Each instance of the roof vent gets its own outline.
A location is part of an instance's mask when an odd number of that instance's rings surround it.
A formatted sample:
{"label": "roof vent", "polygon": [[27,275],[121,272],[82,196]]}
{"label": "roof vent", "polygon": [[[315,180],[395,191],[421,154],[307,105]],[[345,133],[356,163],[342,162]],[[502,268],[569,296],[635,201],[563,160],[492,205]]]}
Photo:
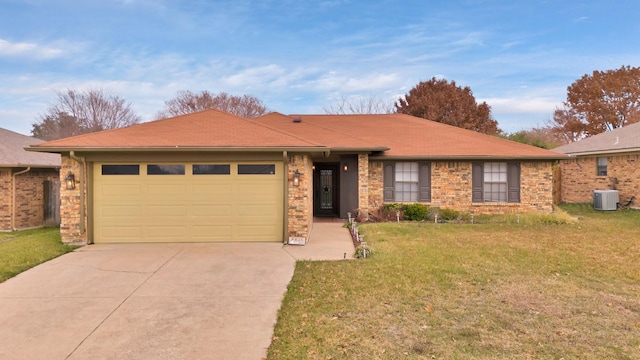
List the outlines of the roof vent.
{"label": "roof vent", "polygon": [[302,121],[301,117],[294,117],[293,120],[294,123],[301,123]]}

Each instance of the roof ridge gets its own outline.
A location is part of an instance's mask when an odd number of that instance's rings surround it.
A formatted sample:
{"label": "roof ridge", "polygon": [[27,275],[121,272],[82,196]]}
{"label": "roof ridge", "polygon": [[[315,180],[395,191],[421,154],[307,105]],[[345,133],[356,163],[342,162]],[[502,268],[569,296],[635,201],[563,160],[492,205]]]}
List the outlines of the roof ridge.
{"label": "roof ridge", "polygon": [[267,128],[270,130],[289,136],[296,139],[307,143],[314,146],[319,146],[324,147],[326,146],[319,143],[310,141],[309,139],[301,137],[285,131],[276,129],[263,123],[253,122],[254,119],[258,119],[267,115],[272,114],[278,114],[286,117],[290,117],[287,115],[285,115],[278,112],[269,112],[271,113],[252,119],[245,119],[247,120],[251,122],[252,122],[252,124]]}
{"label": "roof ridge", "polygon": [[[308,122],[307,125],[319,128],[327,131],[332,132],[343,135],[349,136],[351,137],[376,146],[377,147],[384,147],[386,148],[388,146],[381,145],[371,142],[371,141],[361,137],[355,136],[354,136],[350,133],[345,132],[336,130],[331,128],[326,128],[328,127],[318,125],[315,123]],[[303,117],[306,115],[289,115],[292,116],[298,116]],[[385,114],[374,114],[377,115],[387,115]],[[364,115],[362,114],[352,114],[355,115]],[[318,115],[321,116],[323,115]]]}
{"label": "roof ridge", "polygon": [[273,111],[268,114],[263,115],[252,119],[242,118],[243,119],[249,122],[253,125],[256,125],[270,130],[276,132],[280,134],[286,135],[293,138],[304,142],[310,145],[315,146],[319,146],[324,147],[326,146],[319,143],[309,141],[309,139],[305,139],[297,136],[285,131],[275,129],[269,126],[253,121],[253,120],[261,118],[263,116],[276,113],[284,116],[288,116],[277,112]]}

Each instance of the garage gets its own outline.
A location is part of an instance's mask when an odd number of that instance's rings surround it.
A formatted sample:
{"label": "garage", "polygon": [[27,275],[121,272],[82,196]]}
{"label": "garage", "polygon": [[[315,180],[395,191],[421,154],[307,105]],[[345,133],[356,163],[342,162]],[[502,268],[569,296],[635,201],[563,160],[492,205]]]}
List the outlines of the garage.
{"label": "garage", "polygon": [[283,241],[284,169],[282,161],[258,161],[254,162],[179,163],[123,162],[114,162],[93,163],[93,231],[95,243],[150,242]]}

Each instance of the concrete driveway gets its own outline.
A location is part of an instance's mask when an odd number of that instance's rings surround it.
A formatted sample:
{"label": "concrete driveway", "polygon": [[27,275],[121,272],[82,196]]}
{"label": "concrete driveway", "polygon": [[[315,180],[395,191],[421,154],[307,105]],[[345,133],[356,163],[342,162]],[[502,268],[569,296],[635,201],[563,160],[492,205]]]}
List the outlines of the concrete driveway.
{"label": "concrete driveway", "polygon": [[295,260],[279,243],[227,244],[129,244],[87,246],[36,267],[0,284],[0,359],[261,359],[266,355],[279,307],[294,270]]}

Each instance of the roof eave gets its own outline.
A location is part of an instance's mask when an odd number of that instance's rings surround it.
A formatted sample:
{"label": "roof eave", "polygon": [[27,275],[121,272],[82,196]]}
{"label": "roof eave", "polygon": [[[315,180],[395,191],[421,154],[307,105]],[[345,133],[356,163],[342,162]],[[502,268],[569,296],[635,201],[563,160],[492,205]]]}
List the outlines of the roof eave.
{"label": "roof eave", "polygon": [[576,156],[580,156],[601,155],[618,154],[625,153],[640,152],[640,148],[627,148],[623,149],[603,150],[582,151],[574,152],[566,152],[567,155],[575,157]]}
{"label": "roof eave", "polygon": [[174,147],[34,147],[26,148],[27,151],[54,153],[63,153],[72,151],[79,152],[165,152],[169,151],[188,152],[274,152],[298,152],[302,151],[307,152],[326,152],[329,148],[320,146],[308,147],[285,146],[269,147],[236,147],[232,146],[224,147],[200,147],[176,146]]}
{"label": "roof eave", "polygon": [[38,168],[45,169],[43,168],[57,169],[61,167],[60,163],[56,165],[48,164],[0,164],[0,168]]}
{"label": "roof eave", "polygon": [[567,155],[558,154],[558,156],[512,156],[490,155],[436,155],[432,156],[406,155],[380,155],[370,156],[370,159],[377,160],[443,160],[447,161],[456,160],[527,160],[549,160],[547,161],[566,159],[570,157]]}
{"label": "roof eave", "polygon": [[330,147],[331,152],[346,152],[344,153],[351,152],[382,152],[390,150],[390,147],[377,146],[375,147]]}

